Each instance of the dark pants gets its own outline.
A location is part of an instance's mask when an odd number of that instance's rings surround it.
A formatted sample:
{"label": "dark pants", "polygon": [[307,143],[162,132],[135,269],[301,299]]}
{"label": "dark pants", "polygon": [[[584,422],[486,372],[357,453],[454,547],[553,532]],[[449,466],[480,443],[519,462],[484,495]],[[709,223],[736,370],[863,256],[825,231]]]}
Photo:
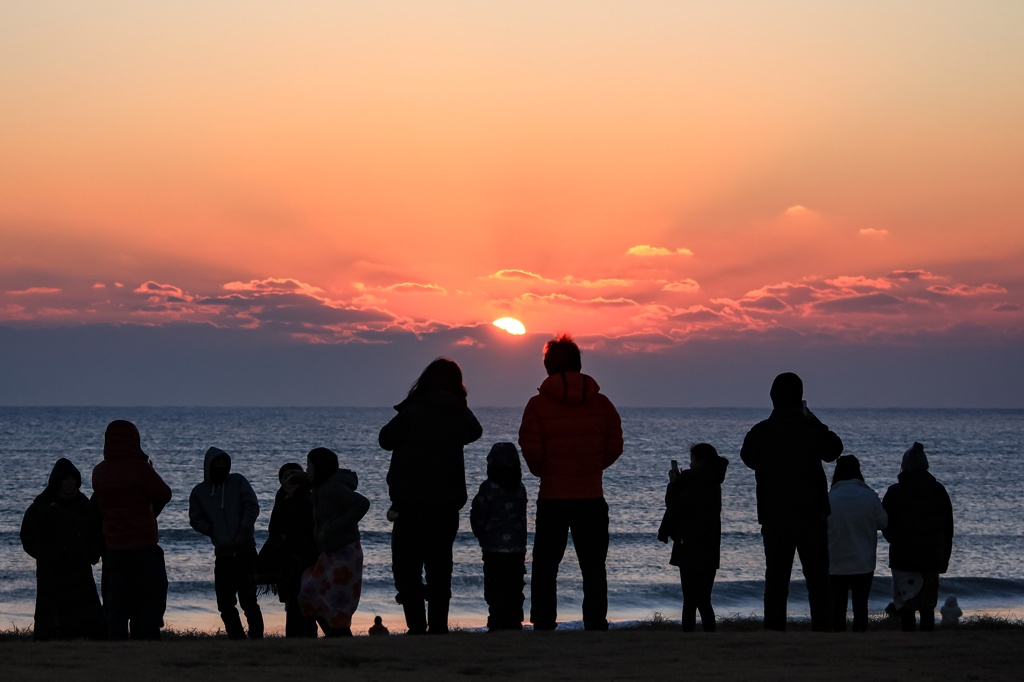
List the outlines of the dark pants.
{"label": "dark pants", "polygon": [[250,639],[262,638],[264,633],[264,622],[256,595],[255,568],[256,552],[254,548],[233,553],[220,553],[215,558],[215,589],[217,605],[229,639],[244,639],[246,635],[236,608],[236,599],[245,614],[249,629],[248,635]]}
{"label": "dark pants", "polygon": [[397,592],[396,600],[403,605],[409,634],[422,634],[427,631],[428,621],[423,601],[429,602],[429,632],[435,635],[448,632],[448,616],[453,568],[453,546],[459,525],[459,511],[455,510],[441,512],[418,509],[401,510],[393,526],[391,543],[393,576]]}
{"label": "dark pants", "polygon": [[159,640],[165,611],[168,584],[164,561],[164,553],[158,545],[140,549],[109,550],[103,555],[102,576],[102,589],[108,637],[113,640]]}
{"label": "dark pants", "polygon": [[557,573],[571,533],[583,580],[583,616],[584,628],[590,630],[607,630],[607,581],[605,565],[609,543],[609,525],[608,506],[603,498],[578,500],[538,499],[531,583],[531,621],[538,630],[554,629],[557,624]]}
{"label": "dark pants", "polygon": [[832,621],[833,631],[841,632],[846,630],[846,618],[848,597],[852,594],[853,625],[851,629],[855,632],[863,632],[867,631],[868,615],[868,600],[873,578],[873,573],[847,575],[830,575],[830,587],[833,606],[832,613]]}
{"label": "dark pants", "polygon": [[799,555],[808,594],[812,631],[831,632],[831,601],[829,581],[829,566],[827,520],[807,523],[777,522],[763,524],[762,532],[766,563],[764,607],[764,629],[783,631],[786,627],[789,586],[795,553]]}
{"label": "dark pants", "polygon": [[87,638],[102,639],[106,637],[101,604],[96,588],[91,566],[87,559],[77,560],[62,557],[53,561],[45,560],[37,561],[37,592],[34,616],[33,637],[38,640]]}
{"label": "dark pants", "polygon": [[717,570],[713,569],[684,567],[680,566],[680,576],[683,595],[682,620],[682,631],[694,631],[696,624],[696,612],[700,612],[702,627],[705,632],[716,632],[715,614],[711,602],[711,597]]}
{"label": "dark pants", "polygon": [[285,601],[286,620],[285,629],[285,638],[316,638],[318,632],[316,618],[303,616],[297,594]]}
{"label": "dark pants", "polygon": [[923,582],[921,591],[903,605],[899,611],[901,622],[901,630],[906,631],[915,631],[916,615],[920,612],[920,631],[933,631],[935,624],[935,607],[938,601],[938,594],[939,574],[935,572],[922,572]]}
{"label": "dark pants", "polygon": [[483,551],[484,596],[489,608],[489,614],[487,624],[489,631],[504,630],[521,630],[524,617],[523,605],[524,599],[525,552],[521,553],[491,552]]}

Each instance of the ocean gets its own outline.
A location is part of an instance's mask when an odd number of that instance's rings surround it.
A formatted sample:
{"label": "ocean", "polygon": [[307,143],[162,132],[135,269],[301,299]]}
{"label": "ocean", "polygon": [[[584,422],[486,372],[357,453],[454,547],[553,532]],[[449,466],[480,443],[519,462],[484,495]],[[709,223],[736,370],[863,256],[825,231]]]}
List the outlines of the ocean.
{"label": "ocean", "polygon": [[[208,540],[188,527],[188,493],[202,477],[203,454],[213,444],[232,454],[232,471],[246,475],[261,500],[256,541],[264,541],[281,463],[304,462],[308,450],[323,445],[338,452],[343,467],[355,470],[372,507],[360,525],[365,559],[363,593],[353,628],[364,633],[376,613],[395,629],[405,628],[391,579],[386,473],[390,454],[377,447],[377,432],[395,414],[391,408],[25,407],[0,409],[0,604],[0,624],[22,628],[31,625],[35,592],[34,561],[22,551],[18,534],[24,511],[44,487],[52,465],[60,457],[70,458],[83,473],[83,492],[91,495],[91,469],[101,460],[104,427],[113,419],[131,419],[140,429],[143,447],[175,494],[158,520],[170,584],[166,625],[215,631],[220,625],[213,590],[213,552]],[[858,455],[867,483],[881,495],[896,479],[903,451],[916,439],[925,445],[932,473],[947,487],[953,503],[956,527],[951,565],[940,585],[940,601],[955,593],[965,613],[1024,618],[1024,427],[1024,410],[820,409],[815,413],[845,441],[845,453]],[[622,408],[625,453],[605,474],[605,495],[610,507],[611,540],[608,558],[609,619],[618,623],[650,618],[656,613],[678,620],[682,600],[677,570],[668,563],[671,548],[656,541],[670,459],[688,463],[688,444],[705,440],[731,461],[723,488],[723,530],[721,564],[712,598],[718,616],[761,614],[764,562],[755,510],[754,475],[738,458],[739,448],[747,429],[770,413],[765,409]],[[467,504],[456,543],[451,625],[479,629],[486,621],[479,546],[470,532]],[[465,449],[470,499],[484,477],[486,452],[495,441],[516,441],[521,408],[473,408],[484,428],[484,438]],[[559,619],[568,627],[580,626],[581,581],[571,544],[559,573]],[[886,542],[879,537],[878,566],[869,608],[881,611],[891,599]],[[791,618],[808,615],[799,562],[795,564],[789,605]],[[269,632],[283,632],[283,607],[272,594],[261,598]],[[538,482],[527,472],[524,477],[530,500],[529,515],[532,528]]]}

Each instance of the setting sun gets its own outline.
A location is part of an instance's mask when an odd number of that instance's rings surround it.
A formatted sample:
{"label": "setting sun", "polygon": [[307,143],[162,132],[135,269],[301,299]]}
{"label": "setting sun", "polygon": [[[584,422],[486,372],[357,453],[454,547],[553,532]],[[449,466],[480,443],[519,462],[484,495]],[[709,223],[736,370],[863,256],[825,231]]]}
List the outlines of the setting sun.
{"label": "setting sun", "polygon": [[492,324],[497,327],[502,329],[512,335],[523,335],[526,331],[525,327],[522,322],[514,318],[505,317],[495,320]]}

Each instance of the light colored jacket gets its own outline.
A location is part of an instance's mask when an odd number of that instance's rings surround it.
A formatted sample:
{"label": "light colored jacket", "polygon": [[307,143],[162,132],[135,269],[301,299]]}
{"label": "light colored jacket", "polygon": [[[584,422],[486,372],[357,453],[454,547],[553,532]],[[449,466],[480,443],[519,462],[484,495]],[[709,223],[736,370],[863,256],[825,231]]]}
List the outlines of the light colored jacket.
{"label": "light colored jacket", "polygon": [[877,533],[888,525],[887,515],[877,494],[862,481],[853,479],[837,482],[828,493],[831,512],[829,519],[829,545],[830,575],[854,575],[874,572],[876,563]]}

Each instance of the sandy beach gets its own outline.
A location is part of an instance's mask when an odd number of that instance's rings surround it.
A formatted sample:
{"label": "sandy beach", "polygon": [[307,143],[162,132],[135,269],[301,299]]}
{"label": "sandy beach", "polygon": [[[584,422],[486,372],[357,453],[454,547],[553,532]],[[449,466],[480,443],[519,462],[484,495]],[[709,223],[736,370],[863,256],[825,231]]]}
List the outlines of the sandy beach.
{"label": "sandy beach", "polygon": [[696,633],[686,635],[676,631],[623,630],[597,634],[577,631],[541,633],[454,633],[446,637],[360,637],[339,641],[291,641],[275,638],[257,642],[231,642],[220,639],[184,639],[154,643],[40,643],[22,640],[0,642],[0,669],[5,680],[111,680],[124,679],[233,680],[322,679],[325,672],[349,680],[447,680],[463,678],[640,680],[677,678],[787,680],[849,680],[1020,679],[1020,629],[940,631],[929,633],[872,632],[835,634],[742,632]]}

